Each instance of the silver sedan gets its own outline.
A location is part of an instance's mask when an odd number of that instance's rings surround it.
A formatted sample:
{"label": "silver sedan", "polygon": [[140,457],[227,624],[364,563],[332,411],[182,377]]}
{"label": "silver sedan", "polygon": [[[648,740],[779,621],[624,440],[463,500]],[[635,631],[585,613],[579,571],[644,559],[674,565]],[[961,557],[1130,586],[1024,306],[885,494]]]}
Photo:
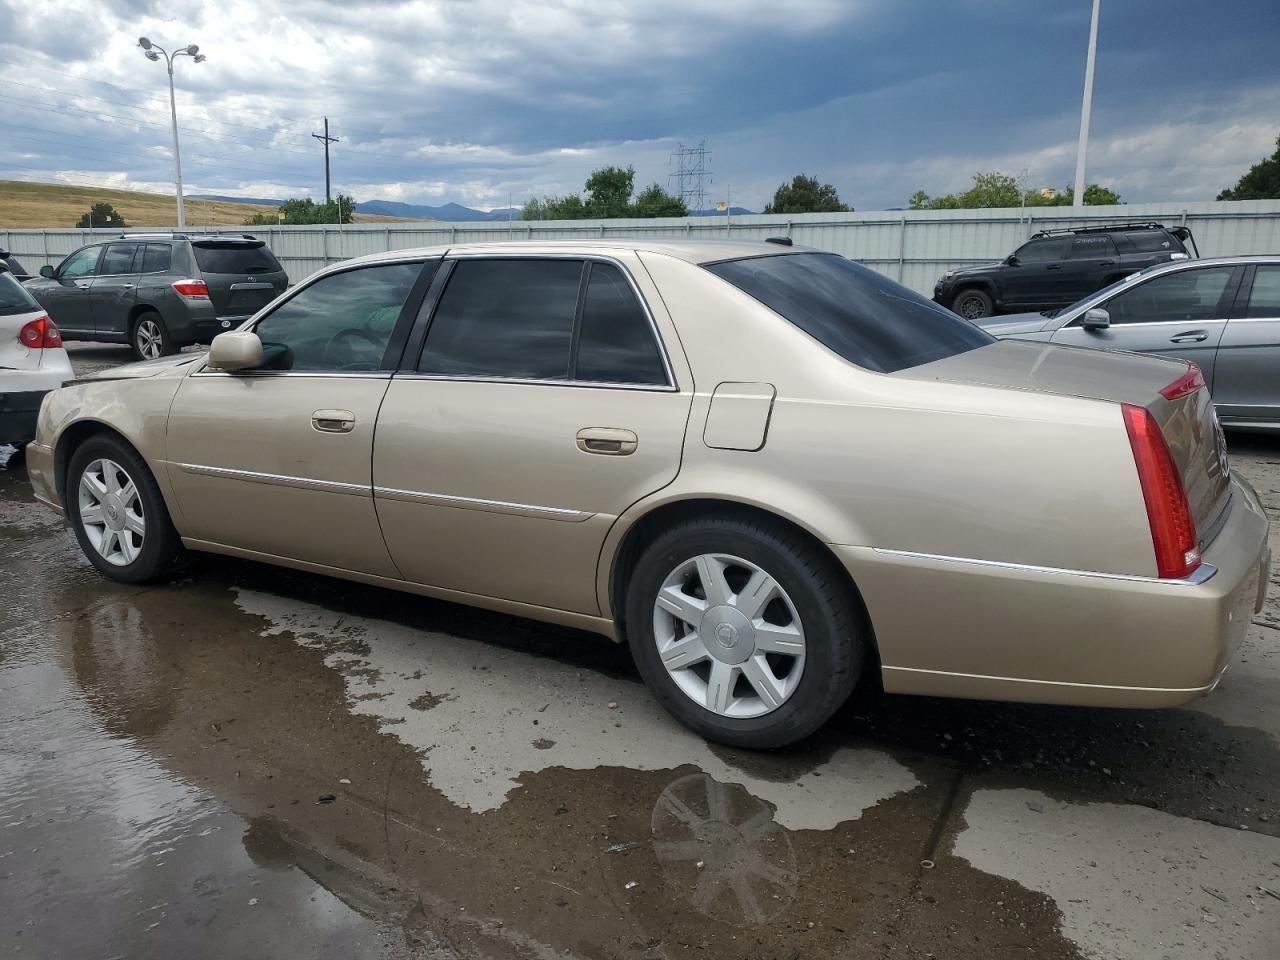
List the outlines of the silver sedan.
{"label": "silver sedan", "polygon": [[1156,266],[1130,276],[1061,310],[992,317],[978,322],[989,333],[1001,339],[1015,338],[1184,358],[1197,364],[1203,372],[1223,426],[1280,429],[1280,256],[1239,256],[1174,262]]}

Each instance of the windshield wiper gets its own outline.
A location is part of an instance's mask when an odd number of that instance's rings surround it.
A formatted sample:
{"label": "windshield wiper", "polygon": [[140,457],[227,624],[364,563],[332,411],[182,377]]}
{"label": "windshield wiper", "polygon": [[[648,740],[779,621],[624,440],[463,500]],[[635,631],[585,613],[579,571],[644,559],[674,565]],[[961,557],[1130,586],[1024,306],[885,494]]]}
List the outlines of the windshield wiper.
{"label": "windshield wiper", "polygon": [[1060,313],[1062,308],[1046,310],[1040,312],[1041,315],[1047,318],[1054,318]]}

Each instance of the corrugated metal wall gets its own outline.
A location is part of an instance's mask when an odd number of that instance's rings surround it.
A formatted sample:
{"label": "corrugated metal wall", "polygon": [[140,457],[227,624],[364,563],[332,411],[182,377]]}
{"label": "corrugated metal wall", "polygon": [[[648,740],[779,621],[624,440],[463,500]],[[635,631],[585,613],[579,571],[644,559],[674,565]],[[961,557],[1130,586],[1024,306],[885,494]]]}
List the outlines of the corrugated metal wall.
{"label": "corrugated metal wall", "polygon": [[[1141,204],[1089,208],[1082,217],[1067,208],[931,211],[899,211],[644,220],[363,224],[325,227],[191,228],[191,232],[239,234],[248,231],[267,241],[295,281],[328,264],[350,257],[396,249],[496,240],[649,237],[727,237],[750,240],[785,234],[799,244],[836,252],[864,263],[922,293],[930,294],[936,278],[948,267],[1002,258],[1037,230],[1098,223],[1157,220],[1168,225],[1185,223],[1193,229],[1202,256],[1254,253],[1280,253],[1280,201]],[[31,269],[58,263],[64,256],[93,239],[118,235],[112,230],[0,230],[0,248],[8,248]]]}

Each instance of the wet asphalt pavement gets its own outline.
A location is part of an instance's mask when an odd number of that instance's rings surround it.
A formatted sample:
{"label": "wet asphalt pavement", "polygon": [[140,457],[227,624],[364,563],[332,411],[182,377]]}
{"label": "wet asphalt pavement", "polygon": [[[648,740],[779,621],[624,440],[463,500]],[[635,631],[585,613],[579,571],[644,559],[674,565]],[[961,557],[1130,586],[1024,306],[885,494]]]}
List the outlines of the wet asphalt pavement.
{"label": "wet asphalt pavement", "polygon": [[[1188,708],[1163,712],[1090,710],[894,697],[863,690],[821,735],[797,749],[759,755],[710,746],[676,726],[650,701],[623,649],[574,631],[233,559],[199,557],[180,582],[143,588],[111,584],[94,573],[59,517],[34,502],[19,455],[0,471],[0,957],[641,958],[1139,958],[1276,960],[1280,939],[1280,579],[1216,693]],[[1233,461],[1280,520],[1280,437],[1232,436]],[[124,349],[72,345],[80,371],[126,361]]]}

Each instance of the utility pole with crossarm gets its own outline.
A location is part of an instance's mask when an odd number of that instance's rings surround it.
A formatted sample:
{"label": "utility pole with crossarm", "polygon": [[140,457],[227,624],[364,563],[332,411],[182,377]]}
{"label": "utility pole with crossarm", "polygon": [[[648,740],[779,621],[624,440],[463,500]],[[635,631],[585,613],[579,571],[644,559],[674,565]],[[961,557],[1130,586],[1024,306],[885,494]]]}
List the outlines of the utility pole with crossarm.
{"label": "utility pole with crossarm", "polygon": [[329,136],[329,128],[327,116],[324,119],[324,135],[312,133],[313,138],[324,142],[325,158],[325,179],[326,191],[325,196],[327,204],[331,202],[331,189],[329,144],[339,142],[339,138]]}

